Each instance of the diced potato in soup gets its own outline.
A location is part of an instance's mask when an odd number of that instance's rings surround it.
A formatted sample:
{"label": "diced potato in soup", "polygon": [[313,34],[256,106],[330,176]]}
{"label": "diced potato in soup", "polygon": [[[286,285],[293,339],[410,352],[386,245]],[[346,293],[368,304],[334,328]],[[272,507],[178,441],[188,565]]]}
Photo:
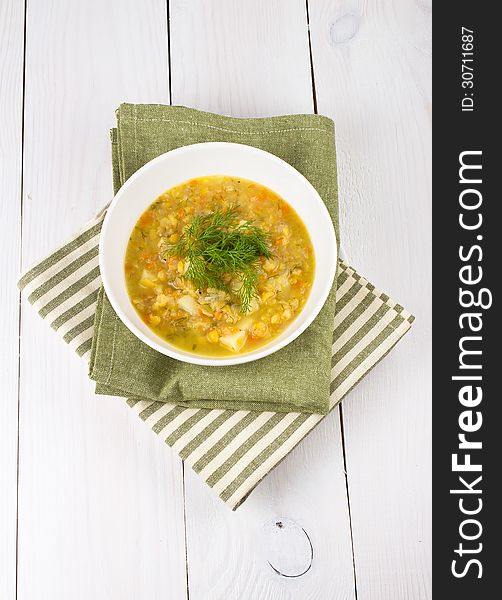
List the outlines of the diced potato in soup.
{"label": "diced potato in soup", "polygon": [[[252,351],[280,335],[303,309],[311,289],[315,268],[314,252],[307,229],[296,212],[286,201],[266,187],[245,179],[217,175],[196,178],[166,191],[142,214],[131,234],[125,257],[125,274],[129,296],[134,307],[144,322],[160,337],[177,348],[196,354],[210,356],[225,356]],[[244,311],[242,301],[242,277],[230,270],[224,273],[219,287],[197,286],[190,277],[190,260],[184,255],[173,255],[173,250],[196,219],[205,218],[228,209],[236,212],[237,227],[250,223],[266,235],[268,256],[260,255],[248,266],[252,271],[250,279],[254,287]],[[212,261],[207,254],[204,259],[209,269]]]}

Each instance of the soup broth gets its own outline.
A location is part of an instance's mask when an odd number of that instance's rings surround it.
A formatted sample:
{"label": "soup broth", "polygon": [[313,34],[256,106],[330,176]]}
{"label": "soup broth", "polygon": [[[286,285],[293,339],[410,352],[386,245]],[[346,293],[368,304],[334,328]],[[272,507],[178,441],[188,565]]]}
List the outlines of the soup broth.
{"label": "soup broth", "polygon": [[[139,219],[130,236],[125,257],[125,275],[130,299],[141,319],[160,337],[174,346],[191,353],[210,356],[227,356],[251,351],[280,335],[303,309],[312,286],[315,267],[314,252],[307,229],[296,212],[285,200],[269,189],[257,183],[240,178],[214,175],[196,178],[168,190],[155,200]],[[199,232],[215,220],[213,215],[230,214],[231,210],[233,225],[220,228],[225,241],[211,247],[201,260],[208,270],[213,268],[211,256],[225,245],[229,232],[243,236],[258,232],[265,240],[267,252],[256,257],[247,269],[249,281],[244,280],[242,275],[231,269],[222,274],[219,286],[197,286],[190,274],[194,270],[187,255],[175,253],[195,225],[200,223]],[[243,299],[243,287],[248,282],[250,291],[246,305]],[[189,241],[193,245],[199,244],[203,236],[199,234]]]}

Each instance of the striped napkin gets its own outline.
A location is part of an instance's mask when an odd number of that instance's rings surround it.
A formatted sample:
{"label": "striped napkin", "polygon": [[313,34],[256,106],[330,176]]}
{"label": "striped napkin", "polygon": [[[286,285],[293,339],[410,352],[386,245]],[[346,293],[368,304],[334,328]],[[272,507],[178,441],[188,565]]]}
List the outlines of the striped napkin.
{"label": "striped napkin", "polygon": [[[257,484],[325,417],[318,414],[192,409],[160,402],[125,400],[131,409],[189,464],[231,509],[235,510],[247,497]],[[97,298],[101,283],[98,262],[99,235],[106,209],[70,240],[23,274],[18,284],[25,298],[77,354],[89,362]],[[337,279],[336,314],[334,318],[330,402],[330,410],[383,358],[409,329],[414,317],[371,284],[343,261],[339,261]]]}

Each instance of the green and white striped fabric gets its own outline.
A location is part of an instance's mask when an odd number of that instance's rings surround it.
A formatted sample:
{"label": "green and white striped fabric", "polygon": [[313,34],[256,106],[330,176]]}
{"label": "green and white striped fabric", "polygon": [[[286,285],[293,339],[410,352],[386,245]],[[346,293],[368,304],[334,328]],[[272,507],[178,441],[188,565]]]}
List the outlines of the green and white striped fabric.
{"label": "green and white striped fabric", "polygon": [[[317,414],[191,409],[160,402],[126,400],[129,407],[191,466],[230,508],[236,509],[265,475],[279,463],[324,417]],[[18,284],[22,293],[40,314],[81,357],[89,360],[97,298],[101,283],[98,262],[99,237],[104,212],[89,223],[72,239],[23,274]],[[340,260],[333,337],[332,372],[330,407],[334,407],[391,349],[410,328],[413,316],[372,285],[344,262]]]}

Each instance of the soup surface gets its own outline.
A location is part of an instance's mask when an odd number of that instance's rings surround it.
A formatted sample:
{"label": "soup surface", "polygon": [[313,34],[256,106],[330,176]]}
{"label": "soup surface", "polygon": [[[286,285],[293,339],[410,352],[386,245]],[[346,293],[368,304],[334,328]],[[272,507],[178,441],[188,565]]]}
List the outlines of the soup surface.
{"label": "soup surface", "polygon": [[312,285],[315,267],[314,252],[307,230],[297,213],[285,200],[269,189],[249,180],[217,175],[192,179],[165,192],[142,214],[131,234],[125,257],[125,274],[129,296],[140,317],[158,336],[182,350],[201,355],[226,356],[253,350],[281,334],[304,307]]}

